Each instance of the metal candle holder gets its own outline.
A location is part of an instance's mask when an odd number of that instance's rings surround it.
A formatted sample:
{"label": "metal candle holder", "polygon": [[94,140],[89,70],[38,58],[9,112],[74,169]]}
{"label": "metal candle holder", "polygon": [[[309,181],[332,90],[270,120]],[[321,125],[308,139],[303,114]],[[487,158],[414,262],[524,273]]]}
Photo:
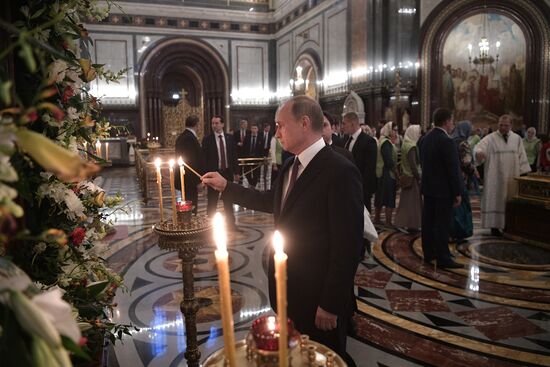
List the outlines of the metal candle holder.
{"label": "metal candle holder", "polygon": [[154,232],[158,235],[159,239],[158,244],[161,249],[170,251],[177,250],[182,263],[183,293],[184,297],[180,307],[185,319],[185,324],[187,348],[184,355],[189,367],[198,367],[201,354],[198,349],[197,340],[196,314],[201,305],[199,301],[195,298],[194,287],[193,265],[197,253],[212,237],[211,233],[212,229],[210,221],[206,215],[198,215],[190,218],[184,222],[180,223],[174,223],[171,221],[164,221],[154,225]]}
{"label": "metal candle holder", "polygon": [[[342,358],[329,348],[317,342],[310,340],[307,335],[301,335],[299,345],[289,350],[289,367],[316,367],[320,366],[331,367],[348,367]],[[239,367],[279,367],[278,351],[261,351],[256,348],[253,338],[249,335],[246,339],[241,340],[236,343],[236,351],[237,363]],[[221,348],[208,357],[203,363],[203,367],[224,367],[228,365],[224,353],[224,348]]]}

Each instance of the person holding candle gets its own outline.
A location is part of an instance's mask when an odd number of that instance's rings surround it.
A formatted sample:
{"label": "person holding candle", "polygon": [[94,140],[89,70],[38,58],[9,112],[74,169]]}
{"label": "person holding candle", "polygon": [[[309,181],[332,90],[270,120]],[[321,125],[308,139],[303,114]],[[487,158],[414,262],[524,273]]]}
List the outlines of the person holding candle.
{"label": "person holding candle", "polygon": [[[182,157],[183,161],[197,171],[202,172],[204,164],[201,148],[196,132],[196,128],[199,122],[199,117],[195,115],[191,115],[186,118],[185,123],[186,129],[176,138],[175,148],[176,158]],[[193,202],[195,215],[197,213],[198,201],[198,186],[201,183],[199,178],[194,174],[186,169],[183,178],[185,184],[184,187],[185,199]],[[178,166],[176,174],[175,173],[176,179],[175,185],[177,189],[181,191],[180,167]]]}
{"label": "person holding candle", "polygon": [[[297,156],[285,162],[272,190],[264,192],[248,189],[227,180],[215,171],[203,175],[203,183],[223,193],[223,198],[248,208],[274,214],[275,225],[285,239],[285,252],[287,256],[287,288],[288,316],[295,324],[297,330],[328,346],[344,358],[349,366],[356,366],[353,360],[346,352],[346,338],[348,322],[353,311],[352,287],[363,244],[363,204],[361,174],[353,163],[326,145],[322,137],[323,114],[318,102],[306,96],[295,96],[280,107],[276,115],[277,130],[276,134],[284,148]],[[273,257],[270,255],[269,274],[270,305],[276,310],[276,294]]]}
{"label": "person holding candle", "polygon": [[[211,120],[212,133],[204,138],[202,144],[202,148],[206,171],[216,171],[227,180],[232,181],[239,181],[239,169],[236,151],[236,145],[231,135],[224,133],[224,122],[222,116],[214,116]],[[235,221],[232,202],[224,199],[224,213],[228,230],[233,231],[238,231]],[[207,193],[207,213],[210,217],[215,213],[220,194],[214,189],[209,187]]]}

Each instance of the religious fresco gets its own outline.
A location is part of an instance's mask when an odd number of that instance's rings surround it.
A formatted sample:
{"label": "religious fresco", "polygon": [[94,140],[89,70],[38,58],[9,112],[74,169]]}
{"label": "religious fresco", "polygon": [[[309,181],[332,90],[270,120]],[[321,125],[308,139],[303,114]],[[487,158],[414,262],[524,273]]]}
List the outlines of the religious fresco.
{"label": "religious fresco", "polygon": [[[495,13],[483,13],[466,18],[451,31],[445,41],[443,51],[443,64],[441,68],[441,106],[454,111],[455,121],[469,120],[478,126],[495,126],[500,115],[507,113],[514,117],[515,125],[521,125],[524,106],[526,48],[525,36],[520,28],[511,18]],[[487,39],[488,49],[485,58],[481,56],[480,43],[483,36]]]}

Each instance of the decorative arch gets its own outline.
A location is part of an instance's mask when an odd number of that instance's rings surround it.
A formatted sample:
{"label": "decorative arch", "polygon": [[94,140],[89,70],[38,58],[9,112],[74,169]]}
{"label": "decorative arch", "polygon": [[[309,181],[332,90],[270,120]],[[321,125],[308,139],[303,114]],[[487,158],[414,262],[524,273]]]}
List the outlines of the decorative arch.
{"label": "decorative arch", "polygon": [[292,70],[295,81],[299,77],[296,72],[298,67],[302,67],[302,76],[304,80],[303,86],[294,85],[294,94],[297,95],[305,94],[317,100],[319,99],[317,81],[323,78],[320,58],[317,52],[312,49],[307,49],[297,57]]}
{"label": "decorative arch", "polygon": [[[185,79],[185,89],[194,95],[188,98],[193,105],[203,105],[203,121],[214,115],[220,115],[225,117],[225,121],[229,121],[229,110],[225,108],[229,100],[229,90],[230,80],[227,66],[222,57],[212,46],[199,39],[188,37],[171,37],[160,40],[148,48],[139,66],[139,75],[140,127],[142,136],[148,131],[154,136],[163,136],[162,106],[166,98],[166,92],[162,89],[163,84],[170,80],[171,75],[182,75]],[[205,130],[209,129],[209,125],[205,123]]]}
{"label": "decorative arch", "polygon": [[550,90],[550,25],[548,21],[550,17],[550,9],[542,2],[535,2],[524,0],[488,0],[481,2],[477,0],[445,0],[434,9],[424,23],[421,30],[421,46],[420,55],[421,67],[420,74],[421,120],[425,127],[430,124],[432,110],[440,106],[441,67],[443,66],[443,48],[445,40],[453,28],[459,23],[468,17],[488,11],[500,14],[512,19],[522,30],[526,39],[526,59],[525,84],[531,86],[525,90],[523,120],[528,124],[537,126],[539,131],[548,133],[548,122],[550,105],[548,101]]}
{"label": "decorative arch", "polygon": [[362,125],[365,121],[365,114],[364,103],[360,96],[354,91],[350,91],[350,93],[344,101],[343,110],[342,116],[349,112],[354,112],[358,115],[360,124],[361,123]]}

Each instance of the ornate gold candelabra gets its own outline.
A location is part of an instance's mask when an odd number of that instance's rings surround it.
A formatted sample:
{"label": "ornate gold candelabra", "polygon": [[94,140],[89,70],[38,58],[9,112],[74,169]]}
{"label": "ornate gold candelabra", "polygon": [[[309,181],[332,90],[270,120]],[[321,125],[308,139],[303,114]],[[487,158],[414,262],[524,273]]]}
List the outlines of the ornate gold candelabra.
{"label": "ornate gold candelabra", "polygon": [[193,265],[198,251],[212,238],[210,220],[204,215],[199,215],[186,218],[182,223],[174,223],[171,221],[164,221],[159,223],[154,226],[154,230],[159,238],[158,244],[161,249],[170,251],[177,250],[178,255],[182,262],[183,298],[180,307],[185,319],[185,328],[187,347],[184,355],[187,361],[188,366],[193,367],[199,367],[200,353],[198,349],[197,340],[196,313],[201,306],[199,300],[195,298],[194,287]]}
{"label": "ornate gold candelabra", "polygon": [[[347,365],[340,356],[335,353],[329,348],[319,343],[309,340],[308,335],[301,335],[299,343],[300,344],[289,350],[289,367],[296,367],[324,366],[329,367],[346,367]],[[241,340],[236,343],[236,347],[237,363],[239,367],[279,367],[278,351],[264,351],[257,349],[252,338],[248,337],[245,339]],[[224,349],[221,348],[206,359],[203,365],[205,367],[225,367],[227,363],[224,356]]]}

